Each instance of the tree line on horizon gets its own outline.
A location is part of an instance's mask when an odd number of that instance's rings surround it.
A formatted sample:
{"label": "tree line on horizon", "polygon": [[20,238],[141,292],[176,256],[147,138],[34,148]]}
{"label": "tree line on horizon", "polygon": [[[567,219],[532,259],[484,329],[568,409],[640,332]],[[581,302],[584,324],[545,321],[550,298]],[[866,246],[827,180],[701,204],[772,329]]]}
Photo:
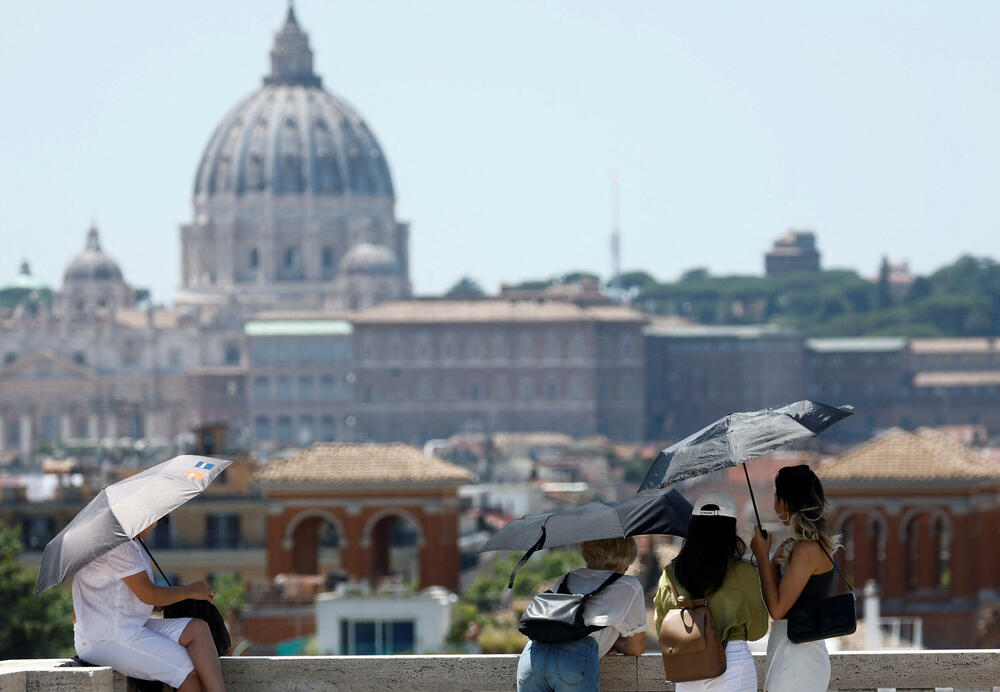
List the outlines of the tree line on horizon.
{"label": "tree line on horizon", "polygon": [[[706,269],[691,269],[674,282],[662,282],[646,271],[631,271],[620,275],[609,286],[629,297],[632,306],[650,316],[677,316],[703,325],[736,325],[771,324],[799,330],[812,337],[887,336],[912,337],[1000,337],[1000,263],[988,257],[964,256],[926,276],[917,276],[909,286],[892,287],[885,265],[877,280],[866,279],[853,270],[836,269],[800,273],[778,278],[755,276],[712,276]],[[596,275],[585,272],[574,272],[544,280],[529,280],[511,287],[517,289],[540,289],[558,283],[573,283]],[[472,297],[485,294],[474,279],[465,276],[445,295],[449,297]]]}

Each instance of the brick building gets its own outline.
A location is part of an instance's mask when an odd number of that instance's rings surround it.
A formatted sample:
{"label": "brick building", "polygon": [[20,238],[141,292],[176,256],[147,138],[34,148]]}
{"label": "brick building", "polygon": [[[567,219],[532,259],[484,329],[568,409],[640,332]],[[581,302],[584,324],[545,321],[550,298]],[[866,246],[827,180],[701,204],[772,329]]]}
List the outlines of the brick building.
{"label": "brick building", "polygon": [[857,587],[872,579],[878,583],[882,596],[882,616],[922,617],[925,644],[931,648],[964,648],[978,646],[976,626],[984,611],[1000,603],[1000,556],[996,549],[1000,531],[1000,465],[936,431],[922,428],[915,433],[894,429],[820,466],[817,471],[832,506],[833,531],[840,533],[846,549],[844,571]]}
{"label": "brick building", "polygon": [[403,444],[316,444],[290,460],[274,462],[254,476],[267,504],[267,574],[273,579],[270,591],[251,593],[242,614],[247,637],[258,646],[273,646],[290,638],[311,635],[315,630],[314,595],[341,579],[357,582],[444,587],[454,592],[459,586],[459,486],[472,480],[472,473]]}

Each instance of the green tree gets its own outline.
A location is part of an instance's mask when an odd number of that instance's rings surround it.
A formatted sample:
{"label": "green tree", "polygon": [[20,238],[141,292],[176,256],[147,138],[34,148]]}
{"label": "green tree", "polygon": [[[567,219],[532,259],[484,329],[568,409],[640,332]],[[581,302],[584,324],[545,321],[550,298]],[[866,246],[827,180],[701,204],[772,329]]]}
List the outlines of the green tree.
{"label": "green tree", "polygon": [[485,292],[476,280],[467,276],[465,276],[460,279],[445,293],[445,297],[452,298],[473,298],[485,296]]}
{"label": "green tree", "polygon": [[647,272],[641,271],[631,271],[620,274],[615,280],[618,286],[625,290],[634,290],[642,291],[657,284],[655,278]]}
{"label": "green tree", "polygon": [[240,575],[231,573],[218,574],[212,581],[211,585],[215,593],[214,603],[223,616],[227,618],[231,611],[244,603],[246,592],[246,584]]}
{"label": "green tree", "polygon": [[60,587],[52,588],[36,598],[35,593],[36,574],[22,568],[16,559],[22,548],[14,532],[0,525],[0,608],[3,614],[0,629],[0,659],[57,658],[73,655],[72,601],[69,593]]}
{"label": "green tree", "polygon": [[[530,596],[537,592],[542,585],[553,580],[562,574],[582,566],[584,561],[578,551],[556,549],[540,551],[527,561],[516,577],[513,590],[515,596]],[[487,572],[473,581],[462,596],[465,601],[478,604],[495,604],[501,601],[508,583],[510,574],[520,559],[520,555],[515,554],[494,561]]]}

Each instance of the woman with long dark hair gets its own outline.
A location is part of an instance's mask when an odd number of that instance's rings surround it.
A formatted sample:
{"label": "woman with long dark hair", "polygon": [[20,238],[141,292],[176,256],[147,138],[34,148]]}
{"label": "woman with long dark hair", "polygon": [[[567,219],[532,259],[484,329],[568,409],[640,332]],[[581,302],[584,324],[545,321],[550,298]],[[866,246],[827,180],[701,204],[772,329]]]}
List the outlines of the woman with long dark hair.
{"label": "woman with long dark hair", "polygon": [[789,528],[791,535],[771,557],[771,536],[764,537],[758,526],[750,547],[757,559],[765,604],[774,622],[768,642],[765,687],[766,692],[822,692],[827,690],[830,676],[829,656],[823,640],[796,644],[788,640],[786,616],[796,603],[822,600],[834,594],[836,583],[833,556],[840,547],[839,536],[831,536],[825,514],[827,503],[820,480],[808,465],[781,467],[775,481],[775,510],[780,520]]}
{"label": "woman with long dark hair", "polygon": [[721,691],[730,692],[754,692],[758,689],[756,670],[747,642],[762,638],[767,632],[767,614],[761,598],[760,582],[753,566],[743,560],[747,545],[736,533],[737,514],[735,504],[728,496],[721,494],[707,494],[697,499],[688,529],[688,534],[679,554],[663,571],[654,600],[657,633],[667,612],[678,607],[675,595],[690,599],[709,598],[709,608],[725,647],[727,668],[723,675],[712,679],[677,683],[675,689],[679,692]]}

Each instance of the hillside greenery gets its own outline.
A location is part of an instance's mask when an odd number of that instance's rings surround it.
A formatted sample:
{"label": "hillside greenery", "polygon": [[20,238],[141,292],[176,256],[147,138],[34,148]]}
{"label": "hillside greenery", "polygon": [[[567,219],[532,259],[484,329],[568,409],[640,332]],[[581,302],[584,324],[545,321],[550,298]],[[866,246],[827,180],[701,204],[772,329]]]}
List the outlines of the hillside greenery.
{"label": "hillside greenery", "polygon": [[[758,276],[711,276],[705,268],[690,269],[675,282],[660,282],[651,274],[641,270],[621,274],[615,283],[616,288],[629,292],[634,307],[650,315],[674,315],[707,325],[773,324],[801,330],[809,336],[870,336],[951,337],[1000,336],[1000,263],[985,257],[964,256],[927,276],[918,276],[908,287],[892,289],[885,274],[872,281],[852,270],[829,270],[771,279]],[[546,285],[573,277],[556,277],[546,281],[526,281],[523,285]]]}

